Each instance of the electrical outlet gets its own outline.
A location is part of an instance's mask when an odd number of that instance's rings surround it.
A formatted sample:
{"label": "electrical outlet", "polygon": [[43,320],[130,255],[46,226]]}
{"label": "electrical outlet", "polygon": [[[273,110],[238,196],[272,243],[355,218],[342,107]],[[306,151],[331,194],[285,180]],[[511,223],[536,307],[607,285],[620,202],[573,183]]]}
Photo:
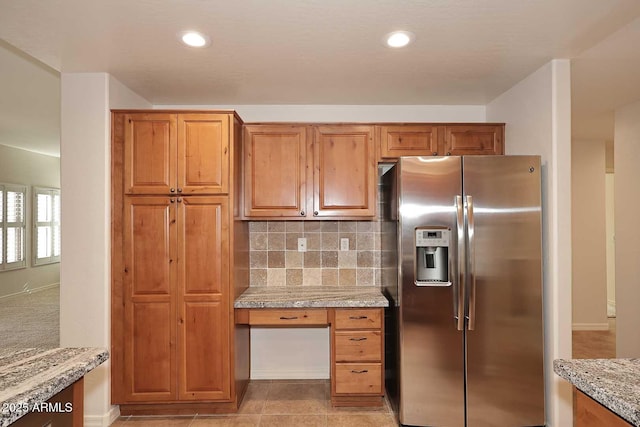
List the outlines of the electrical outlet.
{"label": "electrical outlet", "polygon": [[307,239],[305,238],[298,238],[298,252],[306,252],[307,250]]}
{"label": "electrical outlet", "polygon": [[348,251],[349,249],[349,238],[341,238],[340,241],[340,250],[343,251]]}

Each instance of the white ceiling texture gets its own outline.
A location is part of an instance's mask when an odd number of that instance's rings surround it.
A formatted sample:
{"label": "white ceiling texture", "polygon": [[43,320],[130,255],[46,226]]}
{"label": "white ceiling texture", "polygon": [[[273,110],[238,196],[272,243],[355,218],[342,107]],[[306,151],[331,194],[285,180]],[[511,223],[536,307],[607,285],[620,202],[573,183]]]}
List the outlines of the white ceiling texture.
{"label": "white ceiling texture", "polygon": [[[226,105],[255,104],[415,104],[484,105],[553,58],[573,58],[572,74],[574,134],[584,137],[611,137],[612,109],[640,98],[640,42],[640,0],[248,0],[236,1],[198,0],[0,0],[0,63],[0,144],[17,145],[11,141],[42,140],[46,148],[46,134],[56,113],[50,104],[59,105],[58,72],[108,72],[153,104]],[[210,35],[212,45],[200,50],[181,46],[177,33],[191,29]],[[415,34],[415,41],[405,49],[393,50],[383,45],[383,35],[402,28]],[[31,72],[21,70],[26,64],[38,70]],[[18,66],[9,63],[17,58]],[[51,152],[49,147],[38,151]]]}

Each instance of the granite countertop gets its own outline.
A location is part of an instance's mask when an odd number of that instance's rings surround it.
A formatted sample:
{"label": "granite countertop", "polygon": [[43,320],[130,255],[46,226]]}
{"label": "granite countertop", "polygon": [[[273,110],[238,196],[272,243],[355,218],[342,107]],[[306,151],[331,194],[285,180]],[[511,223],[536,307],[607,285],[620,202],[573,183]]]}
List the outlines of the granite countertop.
{"label": "granite countertop", "polygon": [[0,350],[0,427],[9,425],[28,413],[28,408],[32,408],[35,404],[42,403],[69,386],[99,365],[108,359],[109,355],[106,349],[92,348],[59,348],[49,349],[27,348],[5,348]]}
{"label": "granite countertop", "polygon": [[357,287],[353,286],[347,287],[292,287],[280,286],[278,287],[250,287],[237,298],[234,304],[234,308],[317,308],[340,307],[388,307],[388,300],[383,296],[380,287]]}
{"label": "granite countertop", "polygon": [[577,359],[567,360],[559,359],[554,361],[554,370],[558,375],[571,383],[579,390],[635,426],[640,426],[640,359]]}

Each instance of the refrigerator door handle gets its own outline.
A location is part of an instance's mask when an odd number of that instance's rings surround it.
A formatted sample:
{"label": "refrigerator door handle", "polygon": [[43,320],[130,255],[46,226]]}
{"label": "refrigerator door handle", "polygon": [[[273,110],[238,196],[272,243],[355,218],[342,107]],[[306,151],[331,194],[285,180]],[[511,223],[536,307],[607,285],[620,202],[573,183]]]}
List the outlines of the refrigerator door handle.
{"label": "refrigerator door handle", "polygon": [[453,291],[454,307],[454,317],[456,320],[456,328],[461,331],[464,330],[465,318],[465,306],[464,302],[465,288],[465,279],[466,275],[465,266],[465,249],[464,210],[464,203],[461,195],[457,195],[455,198],[457,234],[457,244],[456,271],[457,277],[454,281]]}
{"label": "refrigerator door handle", "polygon": [[468,315],[468,330],[474,330],[476,321],[476,284],[475,261],[475,233],[473,197],[466,195],[467,225],[468,247],[469,284]]}

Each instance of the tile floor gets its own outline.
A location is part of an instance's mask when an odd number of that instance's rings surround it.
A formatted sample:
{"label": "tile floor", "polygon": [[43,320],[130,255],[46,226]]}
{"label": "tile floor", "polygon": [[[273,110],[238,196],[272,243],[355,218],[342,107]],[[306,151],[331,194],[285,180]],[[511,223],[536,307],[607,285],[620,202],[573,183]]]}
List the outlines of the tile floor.
{"label": "tile floor", "polygon": [[246,395],[237,414],[227,415],[203,415],[176,417],[121,417],[111,426],[118,427],[161,427],[166,426],[187,427],[225,426],[296,427],[394,427],[398,425],[387,403],[378,408],[333,408],[330,403],[330,388],[328,380],[283,380],[273,381],[262,380],[251,382]]}

